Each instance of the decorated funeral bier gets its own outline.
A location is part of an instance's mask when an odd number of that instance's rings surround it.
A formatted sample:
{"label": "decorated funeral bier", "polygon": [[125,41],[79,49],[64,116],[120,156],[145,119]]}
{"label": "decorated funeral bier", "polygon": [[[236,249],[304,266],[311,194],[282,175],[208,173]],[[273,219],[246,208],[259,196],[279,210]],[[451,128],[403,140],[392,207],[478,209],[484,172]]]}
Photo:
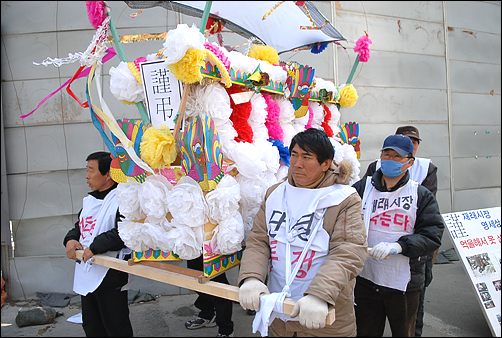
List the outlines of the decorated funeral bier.
{"label": "decorated funeral bier", "polygon": [[[233,28],[237,24],[220,16],[209,13],[210,1],[203,13],[202,29],[184,24],[153,38],[163,40],[158,49],[133,60],[126,59],[120,43],[129,39],[118,36],[105,3],[101,1],[87,2],[89,19],[97,31],[86,52],[71,55],[65,59],[47,59],[44,63],[61,64],[80,61],[81,65],[73,77],[64,84],[68,93],[90,112],[92,120],[112,155],[111,176],[118,184],[119,209],[124,218],[119,224],[119,233],[125,244],[133,250],[133,262],[190,260],[202,255],[204,264],[203,276],[210,278],[239,264],[245,240],[268,187],[284,179],[289,167],[289,145],[294,134],[309,128],[323,129],[330,138],[335,149],[335,161],[349,160],[353,168],[352,184],[359,178],[359,132],[357,122],[340,124],[340,108],[355,106],[358,94],[351,82],[357,63],[368,61],[370,41],[366,35],[356,42],[356,62],[345,84],[338,85],[315,76],[315,68],[296,62],[282,62],[276,48],[255,38],[251,39],[243,52],[224,45],[221,33],[227,23]],[[110,68],[110,91],[119,102],[138,107],[138,119],[116,119],[103,98],[101,86],[102,65],[117,54],[121,60]],[[298,23],[298,30],[319,33],[327,27],[335,28],[325,20],[319,22],[319,14],[309,2],[292,3],[295,15],[300,15],[307,24]],[[319,40],[315,35],[300,47],[319,54],[331,42],[344,38],[339,34]],[[81,102],[71,90],[71,82],[86,75],[86,101]],[[280,2],[260,15],[264,23],[278,14]],[[148,2],[128,2],[131,8],[148,7]],[[148,33],[143,39],[153,39]],[[141,41],[141,37],[136,36],[133,41]]]}

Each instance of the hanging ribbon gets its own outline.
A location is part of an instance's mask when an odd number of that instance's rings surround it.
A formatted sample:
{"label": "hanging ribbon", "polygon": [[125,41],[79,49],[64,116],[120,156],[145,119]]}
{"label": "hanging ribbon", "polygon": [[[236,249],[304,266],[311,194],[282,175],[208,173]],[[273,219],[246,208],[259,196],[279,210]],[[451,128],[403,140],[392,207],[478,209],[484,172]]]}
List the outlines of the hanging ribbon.
{"label": "hanging ribbon", "polygon": [[[107,5],[107,12],[109,19],[109,25],[110,31],[112,35],[114,43],[117,49],[117,53],[122,62],[128,62],[125,56],[121,42],[118,34],[112,20],[110,8]],[[150,119],[143,103],[144,102],[136,102],[135,104],[145,125],[150,123]]]}
{"label": "hanging ribbon", "polygon": [[[28,113],[20,116],[21,120],[29,116],[35,112],[39,108],[49,99],[57,93],[63,88],[68,85],[71,81],[88,75],[91,67],[87,67],[79,73],[77,77],[69,79],[66,81],[59,87],[44,98],[40,101],[34,109]],[[114,48],[108,48],[106,53],[101,62],[104,64],[105,63],[111,59],[116,55]]]}
{"label": "hanging ribbon", "polygon": [[91,86],[91,81],[94,77],[95,70],[97,75],[96,84],[97,93],[103,110],[92,104],[92,98],[89,90],[89,98],[90,106],[92,106],[97,115],[106,125],[110,130],[119,140],[131,159],[135,163],[146,171],[150,172],[151,174],[155,174],[152,168],[142,160],[138,156],[135,151],[133,142],[127,138],[122,129],[121,129],[102,96],[101,83],[101,65],[96,63],[91,68],[87,81],[89,89]]}
{"label": "hanging ribbon", "polygon": [[84,108],[88,108],[89,106],[88,102],[86,100],[85,102],[81,102],[74,92],[71,89],[71,82],[72,84],[74,80],[79,77],[80,74],[85,67],[86,66],[81,66],[76,72],[70,80],[66,88],[67,93],[82,107]]}
{"label": "hanging ribbon", "polygon": [[[111,154],[115,157],[117,156],[115,149],[115,147],[113,143],[106,134],[103,127],[104,123],[97,115],[93,108],[92,103],[89,107],[93,124],[100,134],[108,149]],[[89,93],[89,82],[86,82],[86,92],[87,102],[92,102]]]}

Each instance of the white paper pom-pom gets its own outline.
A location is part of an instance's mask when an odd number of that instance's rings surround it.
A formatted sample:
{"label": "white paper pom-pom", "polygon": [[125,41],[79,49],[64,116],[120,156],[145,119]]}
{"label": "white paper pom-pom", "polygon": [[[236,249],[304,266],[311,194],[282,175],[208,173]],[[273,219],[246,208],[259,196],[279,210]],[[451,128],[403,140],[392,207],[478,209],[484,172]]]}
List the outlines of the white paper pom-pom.
{"label": "white paper pom-pom", "polygon": [[129,179],[129,183],[119,183],[117,187],[117,198],[119,206],[119,211],[126,219],[134,221],[135,220],[143,220],[146,216],[141,210],[139,196],[138,196],[141,185],[135,181]]}
{"label": "white paper pom-pom", "polygon": [[240,191],[240,187],[236,180],[231,175],[225,175],[218,184],[216,188],[205,196],[208,207],[209,221],[213,223],[217,224],[228,218],[239,209]]}
{"label": "white paper pom-pom", "polygon": [[169,211],[167,203],[169,192],[172,188],[172,186],[164,176],[160,175],[153,175],[147,177],[144,183],[141,184],[139,192],[140,205],[143,213],[150,217],[157,219],[163,219]]}
{"label": "white paper pom-pom", "polygon": [[309,102],[309,106],[313,111],[312,128],[321,129],[323,129],[321,125],[324,119],[324,110],[322,106],[317,102]]}
{"label": "white paper pom-pom", "polygon": [[170,30],[163,45],[164,47],[163,55],[165,56],[167,65],[174,64],[183,58],[189,48],[203,50],[205,38],[195,26],[189,27],[185,24],[178,24],[177,28],[173,30]]}
{"label": "white paper pom-pom", "polygon": [[243,221],[241,216],[237,211],[234,214],[224,220],[220,222],[217,228],[216,235],[217,250],[222,254],[226,255],[234,253],[242,249],[242,242],[244,239],[244,230]]}
{"label": "white paper pom-pom", "polygon": [[129,69],[126,62],[122,62],[116,67],[110,67],[110,90],[117,100],[121,101],[125,101],[133,103],[139,102],[144,100],[144,93],[142,85],[139,83],[137,81]]}
{"label": "white paper pom-pom", "polygon": [[183,176],[170,192],[168,203],[169,209],[176,223],[190,227],[199,227],[206,223],[206,206],[202,191],[197,182],[188,176]]}
{"label": "white paper pom-pom", "polygon": [[203,227],[192,228],[178,224],[175,228],[168,233],[168,236],[173,244],[172,251],[176,254],[182,259],[188,260],[193,259],[198,257],[202,254],[203,240]]}

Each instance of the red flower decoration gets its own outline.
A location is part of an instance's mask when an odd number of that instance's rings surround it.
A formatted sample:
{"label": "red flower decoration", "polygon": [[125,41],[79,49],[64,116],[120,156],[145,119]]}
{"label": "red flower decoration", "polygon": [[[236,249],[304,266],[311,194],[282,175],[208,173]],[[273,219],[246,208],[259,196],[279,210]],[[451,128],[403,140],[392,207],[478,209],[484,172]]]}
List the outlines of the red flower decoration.
{"label": "red flower decoration", "polygon": [[213,17],[209,17],[206,24],[206,30],[208,30],[210,34],[216,34],[221,32],[224,26],[222,21],[214,18]]}

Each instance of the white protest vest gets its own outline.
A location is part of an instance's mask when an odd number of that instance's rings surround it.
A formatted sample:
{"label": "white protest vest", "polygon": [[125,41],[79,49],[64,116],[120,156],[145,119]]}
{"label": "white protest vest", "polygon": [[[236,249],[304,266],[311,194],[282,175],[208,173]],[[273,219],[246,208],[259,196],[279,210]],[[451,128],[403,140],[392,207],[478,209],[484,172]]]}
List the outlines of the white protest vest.
{"label": "white protest vest", "polygon": [[[410,179],[415,181],[419,183],[420,185],[424,181],[427,176],[429,167],[431,160],[426,158],[422,158],[416,157],[413,165],[408,170],[410,175]],[[376,165],[376,170],[377,170],[381,167],[381,163],[380,159],[378,159]]]}
{"label": "white protest vest", "polygon": [[[368,247],[373,247],[381,242],[395,242],[402,236],[413,233],[416,219],[418,192],[418,183],[410,179],[407,184],[393,192],[381,192],[375,189],[371,181],[371,177],[368,177],[366,183],[362,204],[363,204],[363,213],[367,235]],[[380,286],[384,286],[402,291],[406,291],[407,285],[411,278],[411,274],[409,262],[409,258],[401,254],[396,255],[389,255],[386,259],[380,260],[376,260],[370,256],[366,261],[360,276],[369,280]]]}
{"label": "white protest vest", "polygon": [[[116,215],[118,208],[118,203],[116,197],[116,189],[112,189],[103,200],[98,199],[90,195],[86,196],[83,200],[83,205],[79,220],[80,230],[80,243],[85,247],[89,247],[97,235],[114,228]],[[105,276],[109,268],[100,265],[92,264],[88,260],[85,264],[83,261],[80,263],[76,263],[75,270],[73,291],[84,296],[98,288]],[[116,257],[118,251],[108,251],[105,255]]]}
{"label": "white protest vest", "polygon": [[[301,298],[325,260],[329,250],[330,235],[323,229],[324,214],[327,208],[339,204],[349,196],[357,191],[352,187],[338,184],[323,188],[313,189],[293,187],[286,180],[272,192],[266,202],[266,217],[271,253],[271,267],[268,286],[271,293],[276,293],[286,291],[291,299],[297,300]],[[277,314],[281,319],[289,321],[290,317],[283,314]]]}

